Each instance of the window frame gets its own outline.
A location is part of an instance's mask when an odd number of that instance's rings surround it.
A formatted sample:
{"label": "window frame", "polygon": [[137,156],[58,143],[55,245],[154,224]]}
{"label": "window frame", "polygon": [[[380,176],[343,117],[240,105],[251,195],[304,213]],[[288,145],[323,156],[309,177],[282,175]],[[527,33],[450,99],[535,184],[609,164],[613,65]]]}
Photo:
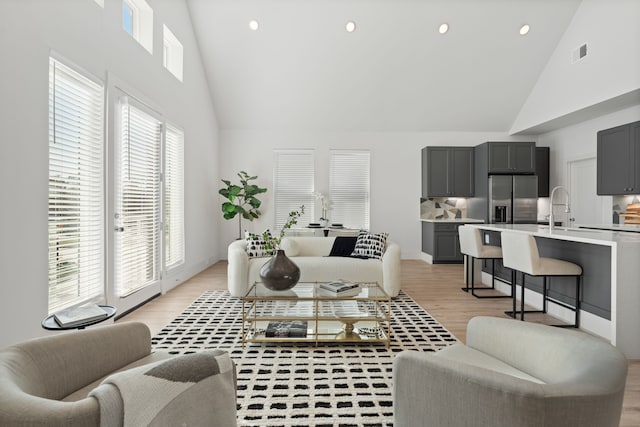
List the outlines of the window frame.
{"label": "window frame", "polygon": [[[103,302],[105,298],[105,178],[105,83],[52,52],[49,58],[49,143],[48,166],[48,313],[90,302]],[[73,205],[66,202],[70,194],[78,195],[77,214],[74,218],[67,215]],[[77,185],[68,185],[63,192],[59,186],[68,173],[68,180],[77,179]],[[66,218],[58,222],[60,209],[67,211]],[[68,234],[61,235],[60,228],[69,227]],[[75,284],[64,285],[59,281],[67,282],[75,280]],[[86,120],[91,115],[90,122],[81,122],[82,117]],[[75,235],[77,244],[68,237]],[[68,257],[67,261],[60,262],[61,257]],[[76,254],[73,262],[74,245]],[[68,280],[75,274],[77,278]]]}
{"label": "window frame", "polygon": [[[299,209],[301,205],[305,205],[305,212],[298,220],[298,224],[303,223],[310,218],[315,218],[315,198],[313,194],[315,183],[315,153],[313,149],[275,149],[274,153],[273,182],[274,217],[273,221],[275,233],[279,233],[289,218],[289,212]],[[300,173],[306,173],[305,179],[301,179]],[[305,162],[301,167],[300,161]],[[296,176],[295,180],[290,178]],[[296,184],[305,184],[299,186]]]}
{"label": "window frame", "polygon": [[[165,121],[164,128],[164,140],[163,179],[163,212],[162,219],[164,228],[163,243],[163,262],[165,273],[180,267],[185,264],[186,245],[184,199],[185,195],[184,176],[185,171],[184,164],[184,145],[185,137],[184,130],[177,126]],[[170,133],[175,133],[177,138],[175,147],[170,147],[171,142]],[[178,211],[178,224],[171,221],[171,213]],[[172,192],[174,188],[173,182],[177,182],[178,194],[172,197]],[[172,239],[174,233],[177,233],[176,239]],[[172,166],[176,166],[175,175]],[[173,242],[177,242],[177,246]]]}
{"label": "window frame", "polygon": [[[371,156],[370,150],[354,150],[332,149],[329,156],[329,164],[330,196],[332,204],[332,212],[330,216],[333,223],[342,223],[346,228],[370,229],[370,210]],[[353,213],[364,208],[363,215],[359,218]],[[346,182],[350,185],[341,185]]]}

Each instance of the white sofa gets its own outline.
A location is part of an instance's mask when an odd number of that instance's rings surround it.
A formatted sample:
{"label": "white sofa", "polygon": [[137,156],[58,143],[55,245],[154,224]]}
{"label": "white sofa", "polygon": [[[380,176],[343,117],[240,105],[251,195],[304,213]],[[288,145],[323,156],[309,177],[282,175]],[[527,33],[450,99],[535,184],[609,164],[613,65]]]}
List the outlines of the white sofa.
{"label": "white sofa", "polygon": [[[296,237],[290,236],[284,238],[281,244],[281,248],[290,259],[298,265],[301,271],[300,282],[326,282],[337,279],[342,279],[357,282],[379,282],[390,296],[397,296],[400,289],[400,275],[401,269],[399,245],[393,242],[387,241],[386,248],[382,259],[363,259],[347,257],[328,256],[331,251],[335,237]],[[228,288],[232,296],[239,297],[244,296],[251,284],[259,280],[259,269],[268,261],[268,257],[251,258],[246,254],[246,240],[237,240],[228,246]]]}

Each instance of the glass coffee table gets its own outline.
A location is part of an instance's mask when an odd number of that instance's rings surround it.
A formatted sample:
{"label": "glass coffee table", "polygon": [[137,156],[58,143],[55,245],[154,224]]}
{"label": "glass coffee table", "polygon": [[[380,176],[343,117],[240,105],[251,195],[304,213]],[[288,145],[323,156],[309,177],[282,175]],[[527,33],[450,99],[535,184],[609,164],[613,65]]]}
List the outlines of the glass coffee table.
{"label": "glass coffee table", "polygon": [[336,295],[320,288],[320,282],[301,282],[288,291],[271,291],[258,281],[252,285],[242,300],[242,339],[243,345],[248,342],[311,342],[316,344],[328,342],[383,343],[389,346],[391,331],[391,299],[378,283],[360,283],[359,288],[348,295]]}

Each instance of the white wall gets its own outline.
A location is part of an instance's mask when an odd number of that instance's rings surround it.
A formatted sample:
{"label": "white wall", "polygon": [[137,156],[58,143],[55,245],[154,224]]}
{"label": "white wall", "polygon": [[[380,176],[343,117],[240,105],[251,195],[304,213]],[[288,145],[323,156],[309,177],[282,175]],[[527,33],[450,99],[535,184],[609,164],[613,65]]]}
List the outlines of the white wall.
{"label": "white wall", "polygon": [[[0,307],[0,347],[47,333],[39,325],[47,313],[47,192],[48,170],[48,60],[51,49],[103,81],[112,73],[151,102],[169,120],[185,129],[186,247],[187,261],[185,268],[164,280],[163,289],[168,289],[218,258],[217,233],[218,218],[214,206],[217,176],[218,128],[185,1],[171,0],[146,0],[154,11],[154,44],[152,56],[121,29],[121,1],[105,0],[104,10],[94,0],[2,0],[0,4],[0,53],[2,60],[0,71],[0,122],[1,136],[0,175],[4,183],[0,191],[1,198]],[[164,22],[184,45],[184,83],[180,83],[162,65],[162,26]]]}
{"label": "white wall", "polygon": [[[606,129],[627,123],[640,120],[640,104],[619,111],[540,135],[537,138],[537,146],[550,146],[550,188],[559,185],[568,186],[568,162],[592,157],[596,157],[597,147],[597,132],[601,130]],[[603,206],[601,222],[606,223],[612,223],[612,196],[600,196]],[[547,204],[539,208],[541,212],[548,212],[548,199],[546,199]]]}
{"label": "white wall", "polygon": [[[622,95],[632,93],[636,103],[640,101],[640,28],[637,21],[640,14],[640,0],[583,0],[566,31],[513,124],[510,132],[517,133],[573,113],[588,115],[590,107],[599,108],[598,104],[607,102]],[[572,51],[584,43],[588,44],[588,55],[577,63],[572,63],[571,56]]]}
{"label": "white wall", "polygon": [[[263,198],[262,217],[252,223],[243,223],[243,228],[256,232],[273,227],[272,187],[273,175],[273,150],[279,148],[315,148],[316,191],[328,192],[328,185],[329,149],[367,149],[371,151],[371,231],[376,232],[389,232],[389,238],[400,244],[403,258],[416,259],[420,257],[421,249],[420,199],[421,193],[421,149],[429,145],[474,146],[490,140],[533,140],[526,137],[512,137],[500,132],[438,132],[416,133],[388,132],[301,132],[221,131],[221,157],[224,161],[220,169],[221,177],[237,181],[236,172],[243,170],[259,177],[256,184],[269,189]],[[237,219],[221,224],[220,251],[223,258],[228,244],[237,237]],[[219,196],[218,211],[223,200]]]}

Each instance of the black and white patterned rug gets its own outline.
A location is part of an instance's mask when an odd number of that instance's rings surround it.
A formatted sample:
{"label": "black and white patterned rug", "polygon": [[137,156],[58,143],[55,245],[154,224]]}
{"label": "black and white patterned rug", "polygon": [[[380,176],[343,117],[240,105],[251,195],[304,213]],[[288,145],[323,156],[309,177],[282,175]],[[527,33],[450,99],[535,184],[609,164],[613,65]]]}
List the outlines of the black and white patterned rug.
{"label": "black and white patterned rug", "polygon": [[395,354],[403,350],[431,352],[436,351],[457,341],[455,337],[442,326],[411,298],[403,292],[392,301],[392,339],[389,348],[382,344],[325,343],[320,345],[277,343],[249,343],[243,348],[241,339],[242,321],[242,304],[239,298],[231,297],[227,291],[207,291],[152,339],[154,348],[168,350],[175,354],[186,354],[209,348],[216,348],[228,351],[237,365],[238,377],[238,426],[391,426],[393,417],[392,398],[392,365]]}

